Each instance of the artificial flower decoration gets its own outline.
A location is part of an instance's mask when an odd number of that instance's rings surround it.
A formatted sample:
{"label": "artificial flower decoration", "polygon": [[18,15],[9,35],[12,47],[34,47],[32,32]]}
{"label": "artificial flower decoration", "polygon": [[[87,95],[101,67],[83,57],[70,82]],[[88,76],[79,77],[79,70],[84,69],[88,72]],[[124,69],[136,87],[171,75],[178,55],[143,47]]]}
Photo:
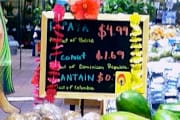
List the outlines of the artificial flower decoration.
{"label": "artificial flower decoration", "polygon": [[62,39],[54,38],[50,39],[50,42],[57,43],[61,43],[62,41]]}
{"label": "artificial flower decoration", "polygon": [[141,53],[143,52],[137,49],[136,49],[134,50],[131,52],[130,51],[131,56],[142,56],[143,53]]}
{"label": "artificial flower decoration", "polygon": [[[53,9],[54,15],[53,24],[52,29],[53,27],[53,35],[51,36],[49,41],[51,45],[51,47],[50,47],[52,51],[51,51],[50,55],[53,59],[52,58],[49,62],[48,60],[48,66],[49,70],[47,76],[47,81],[48,81],[46,89],[46,95],[44,98],[40,98],[39,95],[39,87],[40,71],[40,67],[38,66],[35,71],[33,78],[31,82],[35,87],[33,92],[34,96],[34,104],[37,104],[42,103],[46,100],[51,103],[53,103],[55,99],[54,97],[55,97],[57,91],[56,91],[58,84],[59,80],[60,82],[59,75],[60,75],[59,71],[61,67],[60,61],[57,59],[60,54],[62,54],[62,52],[61,48],[63,47],[62,42],[64,36],[65,35],[61,32],[63,28],[61,25],[61,21],[62,23],[65,12],[64,4],[68,1],[66,0],[56,0],[56,3]],[[40,61],[38,60],[37,60],[38,62]]]}
{"label": "artificial flower decoration", "polygon": [[71,11],[75,18],[76,19],[80,20],[83,19],[97,19],[98,14],[99,12],[100,4],[100,0],[79,0],[75,2],[73,2],[75,3],[70,6]]}
{"label": "artificial flower decoration", "polygon": [[53,7],[54,17],[54,21],[56,21],[56,22],[61,19],[61,21],[64,16],[65,10],[65,8],[60,4],[55,4],[54,9]]}
{"label": "artificial flower decoration", "polygon": [[[39,95],[39,86],[40,72],[40,66],[38,65],[34,72],[33,78],[31,82],[34,86],[33,94],[34,100],[34,105],[43,103],[44,102],[44,98],[40,98]],[[39,59],[37,59],[37,62],[39,62]]]}
{"label": "artificial flower decoration", "polygon": [[142,29],[141,31],[140,26],[138,30],[132,30],[132,33],[131,31],[130,36],[138,36],[142,34]]}
{"label": "artificial flower decoration", "polygon": [[134,37],[135,36],[131,37],[130,42],[135,42],[133,43],[140,42],[142,41],[142,38]]}
{"label": "artificial flower decoration", "polygon": [[140,56],[133,56],[132,58],[131,56],[130,63],[132,63],[135,64],[133,63],[137,64],[141,62],[142,62],[142,57]]}
{"label": "artificial flower decoration", "polygon": [[62,51],[54,51],[56,52],[52,52],[51,55],[52,56],[56,56],[62,54]]}
{"label": "artificial flower decoration", "polygon": [[141,49],[142,48],[142,44],[140,43],[131,43],[131,44],[130,48],[133,49]]}
{"label": "artificial flower decoration", "polygon": [[141,20],[141,16],[137,13],[133,13],[130,17],[130,24],[135,25],[139,25],[139,24]]}
{"label": "artificial flower decoration", "polygon": [[139,24],[140,24],[141,18],[141,16],[137,13],[135,13],[130,16],[130,26],[132,29],[131,33],[130,34],[131,39],[130,40],[131,44],[130,49],[131,47],[131,54],[130,52],[131,56],[130,60],[131,70],[131,81],[132,89],[138,91],[136,92],[141,92],[143,91],[143,87],[144,83],[142,78],[142,59],[143,61],[142,54],[143,56],[142,47],[142,37],[139,35],[142,35],[142,30]]}
{"label": "artificial flower decoration", "polygon": [[54,97],[56,94],[56,89],[54,88],[51,88],[47,89],[46,93],[46,97],[45,97],[47,101],[50,101],[48,102],[53,103],[55,99]]}
{"label": "artificial flower decoration", "polygon": [[60,75],[60,73],[56,71],[50,71],[49,70],[48,75],[52,76],[56,76],[56,77]]}
{"label": "artificial flower decoration", "polygon": [[63,45],[56,45],[58,46],[54,46],[53,45],[52,50],[57,50],[63,47]]}
{"label": "artificial flower decoration", "polygon": [[56,60],[52,61],[50,61],[49,64],[49,68],[52,70],[59,71],[61,67],[60,62]]}
{"label": "artificial flower decoration", "polygon": [[59,55],[63,53],[61,49],[63,47],[62,42],[62,38],[63,40],[64,34],[62,32],[63,27],[62,27],[61,23],[62,25],[63,18],[65,13],[65,9],[63,5],[66,3],[66,0],[57,0],[55,5],[53,9],[54,15],[53,24],[52,29],[53,27],[53,34],[50,39],[51,48],[51,52],[50,55],[52,58],[49,62],[49,69],[47,79],[48,83],[49,82],[46,89],[46,96],[45,98],[48,102],[53,103],[55,99],[56,98],[54,98],[57,92],[57,89],[58,83],[60,80],[59,78],[61,66],[60,60],[58,59]]}
{"label": "artificial flower decoration", "polygon": [[132,70],[141,70],[142,66],[142,63],[137,63],[139,64],[131,64]]}
{"label": "artificial flower decoration", "polygon": [[133,13],[130,17],[130,25],[133,29],[132,34],[131,32],[130,36],[137,36],[142,34],[142,31],[139,25],[141,20],[141,16],[137,13]]}
{"label": "artificial flower decoration", "polygon": [[60,79],[54,77],[50,78],[49,76],[48,81],[53,84],[54,84],[60,81]]}

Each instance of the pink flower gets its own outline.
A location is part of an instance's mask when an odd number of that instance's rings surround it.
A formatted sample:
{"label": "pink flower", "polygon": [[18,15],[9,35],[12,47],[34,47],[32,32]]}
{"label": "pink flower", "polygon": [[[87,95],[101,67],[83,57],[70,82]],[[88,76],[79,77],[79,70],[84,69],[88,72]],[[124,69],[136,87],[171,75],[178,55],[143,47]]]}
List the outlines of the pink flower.
{"label": "pink flower", "polygon": [[63,47],[62,43],[61,45],[59,45],[52,47],[52,50],[57,50]]}
{"label": "pink flower", "polygon": [[45,97],[48,102],[53,103],[55,99],[54,97],[56,94],[56,89],[47,89],[46,93],[46,97]]}
{"label": "pink flower", "polygon": [[59,22],[59,20],[62,20],[64,16],[65,10],[63,6],[59,4],[55,4],[54,9],[53,7],[54,16],[54,20],[55,22]]}
{"label": "pink flower", "polygon": [[33,84],[35,86],[39,86],[39,79],[40,67],[38,66],[35,70],[33,76],[32,81],[31,79],[31,84]]}
{"label": "pink flower", "polygon": [[56,52],[52,52],[51,55],[51,56],[55,56],[59,55],[63,53],[62,51],[54,51]]}
{"label": "pink flower", "polygon": [[56,77],[60,75],[60,73],[56,71],[50,71],[49,70],[48,75],[52,76],[56,76]]}
{"label": "pink flower", "polygon": [[71,10],[75,18],[76,19],[80,20],[81,19],[97,19],[97,17],[99,13],[100,4],[100,0],[79,0],[77,1],[73,4],[71,6]]}
{"label": "pink flower", "polygon": [[40,62],[40,58],[38,56],[36,59],[35,57],[35,62],[39,62],[38,63]]}
{"label": "pink flower", "polygon": [[50,83],[54,84],[58,82],[59,82],[60,79],[52,77],[53,78],[49,77],[48,80]]}
{"label": "pink flower", "polygon": [[37,88],[36,87],[33,91],[33,93],[34,97],[38,97],[39,95],[39,89]]}
{"label": "pink flower", "polygon": [[52,37],[51,42],[56,43],[61,43],[62,42],[62,38],[53,38]]}
{"label": "pink flower", "polygon": [[50,69],[55,71],[59,71],[61,67],[60,62],[56,60],[52,61],[49,62],[49,67]]}

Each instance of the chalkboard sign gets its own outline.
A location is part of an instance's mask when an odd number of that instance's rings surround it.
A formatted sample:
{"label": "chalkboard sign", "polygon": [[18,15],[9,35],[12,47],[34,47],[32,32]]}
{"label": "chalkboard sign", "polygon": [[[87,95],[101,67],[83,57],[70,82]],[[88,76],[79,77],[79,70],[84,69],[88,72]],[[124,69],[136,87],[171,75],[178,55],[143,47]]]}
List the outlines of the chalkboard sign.
{"label": "chalkboard sign", "polygon": [[[64,46],[62,49],[63,53],[57,58],[61,63],[62,67],[59,72],[60,72],[58,85],[57,90],[57,97],[68,98],[80,98],[84,99],[111,98],[116,96],[115,83],[116,85],[115,79],[116,73],[121,71],[126,72],[130,72],[131,68],[130,63],[130,51],[131,53],[130,44],[130,32],[133,30],[130,26],[129,17],[128,15],[122,16],[107,14],[100,14],[97,20],[75,20],[70,13],[66,13],[64,19],[62,23],[64,37],[62,42]],[[47,80],[47,72],[49,69],[47,66],[52,59],[50,56],[52,45],[50,38],[53,34],[52,30],[53,20],[53,12],[43,12],[42,17],[42,32],[41,45],[40,78],[40,96],[45,96],[46,90],[47,85],[49,84]],[[146,47],[148,35],[148,17],[144,15],[142,21],[140,25],[144,33],[141,36],[143,39],[142,43],[143,47],[142,49],[143,53],[143,67],[142,67],[144,74],[143,73],[144,84],[146,80]],[[146,91],[144,88],[144,94]]]}

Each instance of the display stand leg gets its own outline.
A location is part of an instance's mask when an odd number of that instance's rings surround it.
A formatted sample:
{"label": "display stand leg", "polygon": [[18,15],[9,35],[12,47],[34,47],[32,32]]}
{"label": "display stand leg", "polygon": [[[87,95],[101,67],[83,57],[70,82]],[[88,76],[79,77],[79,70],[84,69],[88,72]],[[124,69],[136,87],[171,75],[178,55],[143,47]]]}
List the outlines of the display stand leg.
{"label": "display stand leg", "polygon": [[80,110],[81,108],[81,114],[83,117],[84,113],[84,99],[81,99]]}
{"label": "display stand leg", "polygon": [[104,100],[100,101],[100,114],[103,114],[104,112]]}
{"label": "display stand leg", "polygon": [[75,111],[75,105],[70,105],[70,110]]}

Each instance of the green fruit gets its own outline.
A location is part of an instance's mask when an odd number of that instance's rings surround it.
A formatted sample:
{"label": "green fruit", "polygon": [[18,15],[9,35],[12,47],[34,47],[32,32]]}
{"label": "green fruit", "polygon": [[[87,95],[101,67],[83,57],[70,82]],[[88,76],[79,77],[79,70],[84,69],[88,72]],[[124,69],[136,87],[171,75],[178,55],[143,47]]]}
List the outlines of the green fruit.
{"label": "green fruit", "polygon": [[101,120],[150,120],[141,116],[139,116],[133,113],[122,111],[117,111],[119,112],[114,112],[105,114],[101,116]]}
{"label": "green fruit", "polygon": [[174,113],[170,111],[166,110],[159,110],[161,109],[157,110],[152,119],[153,120],[180,120],[178,116]]}
{"label": "green fruit", "polygon": [[176,113],[177,117],[178,115],[180,119],[180,103],[166,103],[164,104],[160,104],[158,109],[162,110],[166,110],[170,111],[174,113]]}
{"label": "green fruit", "polygon": [[159,105],[159,109],[163,109],[173,111],[180,112],[180,103],[164,103],[166,104],[161,104]]}
{"label": "green fruit", "polygon": [[137,92],[132,90],[130,90],[122,92],[119,96],[116,97],[116,103],[117,111],[124,111],[131,112],[144,117],[151,119],[151,111],[147,101],[144,96]]}

